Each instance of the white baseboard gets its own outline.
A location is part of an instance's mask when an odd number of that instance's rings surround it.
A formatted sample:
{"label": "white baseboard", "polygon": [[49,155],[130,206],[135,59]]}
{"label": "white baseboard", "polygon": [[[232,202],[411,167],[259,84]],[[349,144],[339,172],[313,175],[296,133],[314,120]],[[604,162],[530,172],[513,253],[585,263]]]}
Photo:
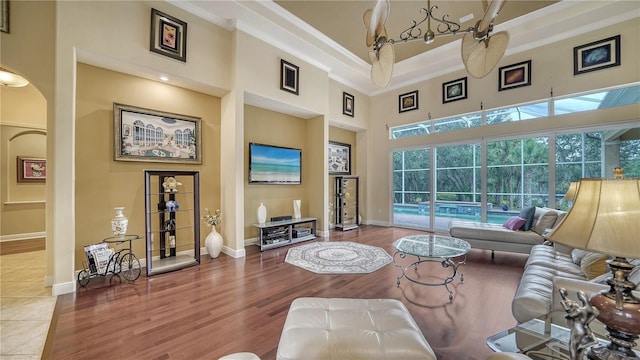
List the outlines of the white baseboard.
{"label": "white baseboard", "polygon": [[74,280],[75,281],[56,284],[55,283],[52,287],[52,295],[55,296],[63,295],[64,294],[71,293],[75,292],[76,288],[76,281]]}
{"label": "white baseboard", "polygon": [[0,242],[16,241],[23,240],[28,240],[33,239],[42,238],[46,236],[46,232],[34,232],[32,233],[12,234],[8,235],[4,235],[0,236]]}

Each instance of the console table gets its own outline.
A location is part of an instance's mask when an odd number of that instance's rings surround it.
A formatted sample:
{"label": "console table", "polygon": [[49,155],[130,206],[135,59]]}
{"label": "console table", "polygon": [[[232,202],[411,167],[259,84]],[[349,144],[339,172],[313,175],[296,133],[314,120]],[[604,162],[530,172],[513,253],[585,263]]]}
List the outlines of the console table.
{"label": "console table", "polygon": [[279,221],[273,221],[262,223],[257,223],[252,225],[258,228],[259,236],[259,243],[261,251],[309,240],[315,239],[317,218],[298,218]]}

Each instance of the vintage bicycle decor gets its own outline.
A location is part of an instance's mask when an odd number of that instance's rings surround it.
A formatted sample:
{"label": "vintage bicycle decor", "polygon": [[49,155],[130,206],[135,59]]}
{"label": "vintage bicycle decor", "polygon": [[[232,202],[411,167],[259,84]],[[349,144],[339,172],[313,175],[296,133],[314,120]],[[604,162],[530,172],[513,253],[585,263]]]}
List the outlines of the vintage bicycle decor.
{"label": "vintage bicycle decor", "polygon": [[[132,251],[132,241],[140,239],[139,235],[123,235],[106,238],[101,243],[86,245],[84,248],[87,259],[84,263],[84,268],[78,273],[77,278],[78,283],[82,288],[88,285],[91,278],[99,276],[106,276],[110,274],[115,275],[119,278],[124,278],[129,282],[133,282],[139,278],[141,273],[140,261]],[[128,242],[128,247],[124,247],[115,251],[110,248],[110,244],[120,245]],[[112,276],[110,282],[115,278]]]}

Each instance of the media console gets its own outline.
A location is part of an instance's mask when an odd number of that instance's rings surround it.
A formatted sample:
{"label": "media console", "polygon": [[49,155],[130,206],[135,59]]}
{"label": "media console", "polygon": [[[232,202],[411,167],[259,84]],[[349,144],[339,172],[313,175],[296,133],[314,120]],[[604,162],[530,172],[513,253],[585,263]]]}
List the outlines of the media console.
{"label": "media console", "polygon": [[257,227],[259,232],[259,243],[261,251],[305,241],[315,239],[317,218],[299,218],[277,221],[266,222],[263,224],[252,224]]}

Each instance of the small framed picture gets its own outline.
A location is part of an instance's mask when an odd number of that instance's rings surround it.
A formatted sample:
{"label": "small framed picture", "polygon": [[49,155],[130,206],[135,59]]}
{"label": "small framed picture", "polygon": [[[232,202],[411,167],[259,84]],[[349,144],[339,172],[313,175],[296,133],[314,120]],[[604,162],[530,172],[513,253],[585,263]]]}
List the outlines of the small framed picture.
{"label": "small framed picture", "polygon": [[40,158],[21,156],[17,156],[17,183],[42,183],[46,182],[46,170],[47,165],[46,163],[46,159]]}
{"label": "small framed picture", "polygon": [[579,46],[573,48],[574,58],[574,75],[585,73],[611,67],[618,66],[621,64],[620,47],[620,34],[612,37]]}
{"label": "small framed picture", "polygon": [[9,33],[9,0],[0,0],[0,31],[2,32]]}
{"label": "small framed picture", "polygon": [[349,116],[354,117],[354,96],[345,92],[343,92],[343,114]]}
{"label": "small framed picture", "polygon": [[506,66],[500,67],[498,72],[499,74],[499,91],[501,91],[531,85],[531,60],[527,60],[522,62]]}
{"label": "small framed picture", "polygon": [[418,90],[399,95],[399,111],[400,113],[404,112],[418,109]]}
{"label": "small framed picture", "polygon": [[157,10],[152,8],[151,11],[151,26],[150,49],[152,51],[181,61],[186,62],[187,23]]}
{"label": "small framed picture", "polygon": [[280,89],[294,94],[299,96],[299,67],[285,60],[281,59],[281,69],[280,73],[281,77],[280,85]]}
{"label": "small framed picture", "polygon": [[466,99],[467,97],[467,77],[458,79],[448,82],[442,84],[442,102],[446,103]]}
{"label": "small framed picture", "polygon": [[350,165],[351,161],[351,145],[349,144],[342,143],[330,141],[328,145],[328,159],[329,175],[350,175],[351,173]]}

